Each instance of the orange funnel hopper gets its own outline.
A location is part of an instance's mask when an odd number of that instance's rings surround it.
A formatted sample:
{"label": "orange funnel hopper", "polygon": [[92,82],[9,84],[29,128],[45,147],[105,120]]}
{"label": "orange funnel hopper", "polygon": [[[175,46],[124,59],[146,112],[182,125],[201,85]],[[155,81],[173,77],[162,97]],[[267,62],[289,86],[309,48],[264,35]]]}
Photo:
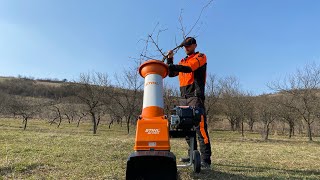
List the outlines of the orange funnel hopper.
{"label": "orange funnel hopper", "polygon": [[164,114],[163,89],[163,80],[168,74],[168,66],[160,60],[148,60],[140,66],[139,71],[140,75],[145,79],[144,86],[143,109],[140,117],[137,122],[136,136],[134,148],[135,152],[130,155],[127,164],[126,179],[176,179],[177,172],[176,163],[176,158],[173,153],[170,152],[169,133],[169,122],[167,118]]}

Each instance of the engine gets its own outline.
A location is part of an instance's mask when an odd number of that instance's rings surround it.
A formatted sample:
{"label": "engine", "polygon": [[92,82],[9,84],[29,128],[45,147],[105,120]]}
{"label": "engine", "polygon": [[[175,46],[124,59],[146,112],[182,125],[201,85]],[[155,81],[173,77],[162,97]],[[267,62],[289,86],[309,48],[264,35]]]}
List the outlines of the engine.
{"label": "engine", "polygon": [[177,106],[171,111],[170,124],[170,129],[173,130],[190,130],[194,127],[199,125],[199,123],[201,120],[202,109],[189,106]]}

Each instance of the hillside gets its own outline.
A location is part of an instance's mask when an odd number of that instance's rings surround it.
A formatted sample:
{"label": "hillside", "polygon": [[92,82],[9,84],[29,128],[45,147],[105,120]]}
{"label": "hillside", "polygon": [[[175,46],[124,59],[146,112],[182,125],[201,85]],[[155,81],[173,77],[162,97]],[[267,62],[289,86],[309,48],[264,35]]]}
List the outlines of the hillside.
{"label": "hillside", "polygon": [[62,95],[60,96],[65,97],[73,95],[74,93],[68,89],[68,86],[73,83],[62,81],[46,79],[36,79],[36,80],[28,78],[5,77],[4,77],[0,77],[0,92],[12,95],[23,96],[41,97],[46,98],[55,98],[57,94]]}

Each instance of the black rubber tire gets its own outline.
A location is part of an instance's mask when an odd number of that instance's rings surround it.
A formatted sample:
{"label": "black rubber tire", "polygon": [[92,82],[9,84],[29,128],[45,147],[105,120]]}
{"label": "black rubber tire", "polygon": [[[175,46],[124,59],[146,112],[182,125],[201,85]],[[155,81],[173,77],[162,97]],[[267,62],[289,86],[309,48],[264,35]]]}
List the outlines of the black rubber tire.
{"label": "black rubber tire", "polygon": [[126,180],[177,180],[177,168],[175,158],[174,159],[163,156],[139,156],[135,157],[131,157],[127,163],[126,176]]}
{"label": "black rubber tire", "polygon": [[142,172],[138,173],[133,173],[129,175],[126,176],[126,180],[176,180],[178,179],[177,172],[162,172],[159,174],[155,173],[151,173]]}
{"label": "black rubber tire", "polygon": [[200,173],[201,169],[201,159],[200,152],[198,150],[194,150],[193,153],[193,171],[196,173]]}

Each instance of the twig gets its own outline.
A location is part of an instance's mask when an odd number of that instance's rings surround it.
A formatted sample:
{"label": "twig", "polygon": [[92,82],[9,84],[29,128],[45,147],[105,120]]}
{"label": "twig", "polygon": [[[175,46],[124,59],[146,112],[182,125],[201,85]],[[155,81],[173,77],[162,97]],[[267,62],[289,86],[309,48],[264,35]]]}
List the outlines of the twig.
{"label": "twig", "polygon": [[[184,45],[182,44],[181,44],[177,46],[173,49],[171,50],[173,51],[177,51]],[[167,59],[167,55],[163,57],[162,62],[163,62]]]}
{"label": "twig", "polygon": [[141,54],[139,55],[142,57],[144,57],[149,59],[153,59],[154,58]]}
{"label": "twig", "polygon": [[157,43],[158,45],[158,41],[160,33],[165,31],[169,29],[167,27],[166,29],[160,30],[158,31],[157,38]]}
{"label": "twig", "polygon": [[152,42],[156,47],[158,50],[162,55],[163,57],[167,56],[162,52],[162,48],[161,50],[158,45],[154,40],[152,37],[152,35],[149,35],[149,37],[152,41]]}
{"label": "twig", "polygon": [[182,38],[185,39],[186,37],[185,31],[185,27],[183,25],[183,16],[182,18],[183,9],[181,9],[179,19],[178,20],[181,28],[180,29],[182,33]]}
{"label": "twig", "polygon": [[198,17],[198,18],[195,23],[190,30],[185,36],[188,36],[192,31],[197,24],[200,19],[203,12],[213,1],[214,0],[210,0],[202,9],[199,16]]}

